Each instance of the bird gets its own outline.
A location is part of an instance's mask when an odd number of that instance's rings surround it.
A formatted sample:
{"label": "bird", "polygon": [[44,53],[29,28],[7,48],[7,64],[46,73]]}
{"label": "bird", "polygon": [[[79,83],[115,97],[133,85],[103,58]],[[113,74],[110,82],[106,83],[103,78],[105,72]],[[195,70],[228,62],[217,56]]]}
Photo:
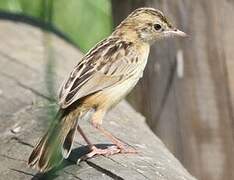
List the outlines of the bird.
{"label": "bird", "polygon": [[[28,166],[37,168],[41,172],[46,172],[58,166],[62,161],[68,157],[72,149],[75,135],[79,132],[87,143],[90,151],[86,156],[87,159],[97,155],[110,155],[120,153],[135,153],[138,151],[129,147],[119,139],[101,126],[103,118],[107,112],[125,97],[134,87],[142,76],[145,68],[150,50],[150,46],[155,42],[171,37],[179,36],[186,37],[186,33],[174,27],[168,18],[159,10],[149,7],[143,7],[135,10],[120,23],[114,30],[111,35],[98,43],[90,50],[83,57],[74,68],[66,79],[62,84],[58,97],[58,101],[59,109],[55,119],[45,134],[34,148],[28,160]],[[88,113],[92,125],[107,137],[114,145],[103,149],[96,147],[88,138],[79,125],[79,121],[86,118]]]}

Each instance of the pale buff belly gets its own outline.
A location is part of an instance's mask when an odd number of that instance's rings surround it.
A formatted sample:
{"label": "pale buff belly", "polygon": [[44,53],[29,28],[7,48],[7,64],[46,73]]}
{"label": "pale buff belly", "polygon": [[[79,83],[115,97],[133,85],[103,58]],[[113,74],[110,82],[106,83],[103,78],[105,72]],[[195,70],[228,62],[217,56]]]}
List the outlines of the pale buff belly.
{"label": "pale buff belly", "polygon": [[106,88],[101,91],[94,94],[87,98],[86,98],[84,103],[88,105],[90,108],[90,106],[95,107],[98,109],[103,109],[107,110],[114,106],[126,96],[134,87],[137,83],[140,78],[140,76],[136,76],[124,81],[120,83],[110,87]]}
{"label": "pale buff belly", "polygon": [[115,105],[125,97],[135,86],[139,80],[140,77],[135,77],[121,83],[110,88],[108,88],[101,93],[105,96],[106,96],[107,100],[105,103],[105,105],[108,109]]}

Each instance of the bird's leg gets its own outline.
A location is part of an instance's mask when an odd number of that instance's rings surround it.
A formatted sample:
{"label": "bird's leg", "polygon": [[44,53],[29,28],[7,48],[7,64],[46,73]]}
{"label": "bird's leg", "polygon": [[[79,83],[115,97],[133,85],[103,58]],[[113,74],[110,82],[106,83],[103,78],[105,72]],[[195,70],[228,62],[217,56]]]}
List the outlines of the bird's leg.
{"label": "bird's leg", "polygon": [[81,160],[85,160],[92,157],[96,155],[102,155],[107,156],[120,153],[137,153],[137,151],[135,149],[127,147],[127,145],[118,139],[109,132],[103,128],[101,127],[102,121],[104,114],[102,111],[99,111],[95,112],[92,118],[92,125],[98,130],[111,141],[114,145],[112,146],[106,147],[105,149],[96,147],[95,145],[91,143],[91,142],[86,136],[83,131],[78,124],[77,128],[78,132],[79,132],[85,141],[88,145],[91,151],[91,152],[82,157],[81,156]]}
{"label": "bird's leg", "polygon": [[99,125],[95,124],[92,125],[98,130],[115,145],[117,145],[115,146],[119,149],[119,153],[137,153],[137,151],[135,149],[131,148],[130,149],[126,143],[124,143],[117,138],[108,131]]}
{"label": "bird's leg", "polygon": [[82,137],[88,145],[90,148],[94,146],[91,142],[86,136],[80,126],[78,124],[77,129],[79,133],[80,133]]}
{"label": "bird's leg", "polygon": [[135,149],[131,148],[130,149],[126,143],[124,143],[117,138],[108,131],[102,127],[101,128],[102,120],[103,118],[105,113],[101,112],[103,111],[98,111],[93,115],[92,120],[92,122],[91,122],[94,127],[98,130],[107,138],[115,145],[116,145],[119,150],[120,150],[119,153],[137,153],[137,151]]}

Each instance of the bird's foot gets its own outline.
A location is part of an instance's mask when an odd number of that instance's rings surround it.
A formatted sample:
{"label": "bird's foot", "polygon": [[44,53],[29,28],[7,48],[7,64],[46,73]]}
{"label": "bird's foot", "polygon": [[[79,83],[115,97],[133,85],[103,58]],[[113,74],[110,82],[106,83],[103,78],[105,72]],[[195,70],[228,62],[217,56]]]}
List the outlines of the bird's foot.
{"label": "bird's foot", "polygon": [[82,157],[81,156],[81,160],[86,160],[95,156],[98,155],[108,156],[113,155],[119,153],[120,153],[120,149],[117,146],[113,145],[114,146],[110,146],[104,149],[96,147],[97,146],[92,146],[91,148],[91,152],[90,152]]}
{"label": "bird's foot", "polygon": [[129,154],[127,153],[133,154],[138,153],[138,151],[132,148],[131,148],[124,146],[120,146],[122,147],[115,145],[111,146],[110,146],[104,149],[96,147],[97,146],[92,146],[91,148],[91,152],[90,152],[82,157],[80,160],[86,160],[93,157],[97,155],[110,156],[115,154],[119,154],[123,153],[124,154]]}

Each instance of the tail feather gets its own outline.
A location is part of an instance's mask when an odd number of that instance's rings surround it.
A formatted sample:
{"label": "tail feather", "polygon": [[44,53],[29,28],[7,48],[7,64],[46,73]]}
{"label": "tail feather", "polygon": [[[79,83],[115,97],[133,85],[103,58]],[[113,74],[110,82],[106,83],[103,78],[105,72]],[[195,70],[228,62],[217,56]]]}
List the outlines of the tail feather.
{"label": "tail feather", "polygon": [[82,111],[80,110],[74,110],[62,116],[58,116],[59,119],[55,122],[35,147],[30,156],[28,162],[29,166],[33,167],[37,166],[37,167],[41,172],[45,172],[48,171],[53,168],[59,164],[60,164],[63,159],[68,157],[72,149],[73,141],[76,133],[76,129],[79,117],[81,116]]}
{"label": "tail feather", "polygon": [[72,149],[73,141],[74,138],[76,134],[76,129],[77,125],[76,124],[75,128],[71,129],[67,135],[64,141],[62,151],[63,149],[62,154],[64,158],[68,158],[69,155]]}
{"label": "tail feather", "polygon": [[49,130],[40,140],[36,146],[34,148],[28,160],[28,164],[32,167],[34,167],[38,161],[40,156],[43,149],[43,147],[46,141],[47,136],[48,138],[48,134]]}

